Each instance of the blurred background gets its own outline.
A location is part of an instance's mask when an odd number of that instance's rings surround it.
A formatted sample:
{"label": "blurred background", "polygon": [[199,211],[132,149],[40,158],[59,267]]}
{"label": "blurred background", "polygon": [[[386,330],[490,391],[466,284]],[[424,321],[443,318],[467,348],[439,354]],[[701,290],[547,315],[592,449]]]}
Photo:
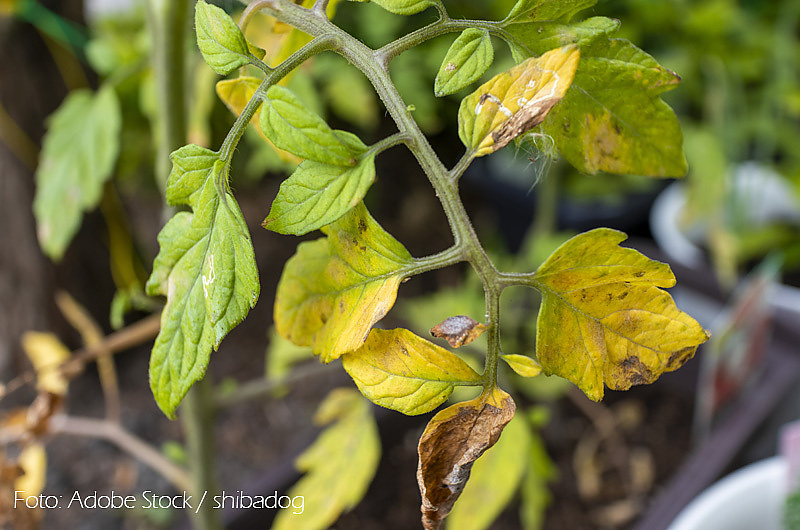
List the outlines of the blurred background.
{"label": "blurred background", "polygon": [[[679,283],[671,292],[679,305],[714,333],[695,360],[651,386],[610,394],[602,404],[589,403],[569,385],[543,377],[524,382],[506,374],[541,432],[539,505],[518,493],[492,528],[520,528],[519,507],[542,515],[524,528],[666,528],[684,505],[725,472],[777,453],[781,427],[799,417],[800,263],[800,0],[601,0],[575,17],[606,16],[622,21],[617,37],[628,39],[682,77],[680,86],[662,95],[680,119],[690,173],[679,181],[632,175],[583,175],[556,156],[546,137],[534,137],[476,161],[462,179],[462,195],[481,239],[502,269],[531,272],[567,237],[602,225],[629,234],[628,244],[672,266]],[[153,63],[152,15],[145,0],[0,0],[0,310],[0,432],[11,430],[36,398],[25,332],[48,332],[73,353],[133,328],[138,331],[110,366],[81,365],[58,407],[59,414],[118,421],[170,461],[185,462],[181,425],[162,417],[146,384],[149,344],[161,302],[143,294],[164,216],[157,172],[159,98]],[[281,182],[298,162],[267,144],[251,126],[239,146],[231,170],[233,188],[252,233],[263,291],[256,307],[213,356],[209,373],[220,397],[216,436],[221,486],[229,490],[285,491],[297,477],[290,462],[320,432],[309,420],[321,398],[333,387],[353,384],[339,366],[319,366],[306,351],[284,345],[270,329],[275,285],[299,239],[270,233],[259,227]],[[68,96],[112,89],[117,102],[97,113],[101,123],[74,130],[75,142],[94,140],[110,157],[107,169],[81,168],[87,179],[99,181],[97,198],[82,198],[78,225],[55,246],[40,247],[45,220],[59,229],[60,208],[74,208],[71,190],[36,200],[41,151],[50,117]],[[451,243],[450,229],[429,184],[408,151],[396,147],[377,158],[377,180],[365,200],[378,221],[417,257],[438,252]],[[376,410],[384,446],[380,469],[364,502],[337,522],[336,528],[412,528],[417,526],[416,442],[425,420]],[[44,492],[66,496],[77,490],[172,491],[164,478],[99,436],[45,436]],[[396,131],[365,77],[335,54],[323,54],[302,65],[286,82],[307,106],[370,144]],[[395,58],[390,68],[395,84],[444,163],[451,167],[464,152],[457,133],[457,105],[471,89],[443,98],[433,97],[433,81],[454,35],[436,38]],[[404,284],[386,326],[405,325],[421,334],[448,315],[483,315],[481,284],[466,268],[455,267],[426,274]],[[188,141],[216,149],[222,142],[243,103],[214,91],[219,78],[205,65],[189,31],[183,65]],[[48,510],[23,523],[44,528],[182,528],[189,524],[180,511]],[[334,21],[373,48],[433,21],[433,9],[407,18],[391,14],[374,4],[340,2]],[[534,293],[510,288],[503,296],[503,350],[532,354],[538,301]],[[276,65],[302,37],[259,15],[249,23],[247,35]],[[444,1],[452,18],[503,19],[515,2]],[[266,528],[272,513],[226,512],[227,528]],[[496,40],[494,63],[485,78],[514,65],[508,49]],[[75,145],[66,142],[51,161],[56,167],[74,165]],[[6,443],[0,459],[10,466],[20,454],[19,444]],[[229,0],[215,3],[236,17],[242,4]],[[464,354],[482,360],[480,341]],[[0,473],[0,487],[14,485]]]}

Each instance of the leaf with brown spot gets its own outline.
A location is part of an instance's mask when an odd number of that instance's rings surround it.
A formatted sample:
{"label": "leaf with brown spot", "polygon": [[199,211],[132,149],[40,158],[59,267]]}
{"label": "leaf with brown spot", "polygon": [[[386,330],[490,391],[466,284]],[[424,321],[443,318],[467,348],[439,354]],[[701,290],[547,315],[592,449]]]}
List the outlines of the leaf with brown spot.
{"label": "leaf with brown spot", "polygon": [[277,289],[274,312],[275,326],[279,334],[299,346],[310,346],[323,362],[330,362],[345,353],[358,349],[364,342],[372,326],[386,314],[394,303],[399,285],[414,263],[408,251],[370,216],[362,202],[336,221],[322,228],[325,238],[300,243],[296,253],[286,264]]}
{"label": "leaf with brown spot", "polygon": [[604,384],[615,390],[627,390],[633,385],[653,383],[662,373],[675,370],[694,355],[698,345],[706,341],[709,335],[692,317],[678,309],[669,294],[661,289],[675,285],[675,279],[668,265],[650,259],[637,251],[617,246],[627,238],[622,232],[603,228],[580,234],[560,246],[534,274],[534,284],[542,293],[542,304],[539,313],[536,344],[538,362],[546,374],[556,374],[576,384],[591,399],[598,401],[603,397]]}
{"label": "leaf with brown spot", "polygon": [[427,426],[420,439],[418,447],[419,460],[417,478],[422,498],[422,522],[425,529],[429,530],[438,528],[449,513],[468,480],[473,463],[489,448],[496,443],[503,429],[513,417],[516,407],[512,398],[504,391],[495,387],[477,398],[451,406],[437,413]]}
{"label": "leaf with brown spot", "polygon": [[457,348],[470,343],[480,336],[487,329],[487,326],[474,320],[470,316],[459,315],[457,316],[449,317],[435,326],[430,331],[431,335],[438,338],[445,338],[452,348]]}

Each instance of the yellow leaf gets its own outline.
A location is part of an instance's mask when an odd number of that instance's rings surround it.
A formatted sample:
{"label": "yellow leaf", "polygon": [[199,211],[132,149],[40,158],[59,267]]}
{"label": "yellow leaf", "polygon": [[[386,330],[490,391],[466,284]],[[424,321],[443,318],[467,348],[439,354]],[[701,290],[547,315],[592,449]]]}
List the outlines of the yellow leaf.
{"label": "yellow leaf", "polygon": [[290,505],[277,514],[272,530],[322,530],[330,527],[338,518],[341,513],[352,508],[362,499],[373,477],[380,459],[380,440],[376,424],[369,404],[355,390],[340,388],[332,391],[320,405],[315,418],[316,424],[330,424],[318,437],[314,443],[299,456],[295,462],[298,470],[307,473],[289,490]]}
{"label": "yellow leaf", "polygon": [[[239,116],[262,82],[259,78],[244,76],[237,78],[222,80],[216,84],[216,91],[218,96],[234,115]],[[298,164],[302,161],[302,159],[286,151],[277,148],[264,134],[259,124],[259,114],[256,112],[250,122],[259,134],[279,156],[282,161]]]}
{"label": "yellow leaf", "polygon": [[543,294],[537,327],[537,358],[545,373],[559,375],[576,384],[593,400],[598,401],[603,397],[604,383],[614,390],[628,390],[632,385],[651,383],[663,373],[675,370],[694,355],[698,345],[706,341],[710,335],[691,317],[677,308],[670,295],[658,287],[673,287],[675,279],[668,265],[651,260],[635,250],[622,248],[617,245],[627,238],[624,234],[615,230],[601,228],[576,236],[560,246],[534,274],[534,284]]}
{"label": "yellow leaf", "polygon": [[459,136],[469,150],[473,150],[476,157],[494,152],[507,145],[510,141],[541,123],[554,105],[560,101],[571,84],[581,55],[577,46],[571,45],[549,51],[537,58],[531,57],[507,71],[497,75],[462,100],[459,112]]}
{"label": "yellow leaf", "polygon": [[66,395],[68,380],[60,371],[60,365],[70,358],[70,351],[60,342],[56,336],[50,333],[36,332],[29,331],[23,334],[22,341],[23,348],[33,365],[37,375],[37,389],[61,396]]}
{"label": "yellow leaf", "polygon": [[310,346],[323,362],[330,362],[343,354],[358,349],[364,342],[371,327],[387,313],[394,303],[399,285],[407,269],[413,265],[413,259],[406,249],[382,228],[369,214],[363,204],[359,204],[338,220],[321,229],[327,237],[300,244],[295,255],[287,262],[277,289],[274,314],[276,329],[284,337],[301,346]]}
{"label": "yellow leaf", "polygon": [[37,496],[41,494],[45,486],[47,461],[45,449],[41,443],[34,443],[25,447],[21,452],[18,458],[18,464],[23,469],[24,474],[16,479],[14,485],[14,489],[21,492],[19,497],[24,498],[31,496]]}
{"label": "yellow leaf", "polygon": [[508,354],[506,355],[501,355],[501,357],[512,369],[517,374],[524,377],[534,377],[540,374],[542,370],[541,366],[533,359],[524,355],[512,354]]}
{"label": "yellow leaf", "polygon": [[384,330],[372,329],[366,342],[358,350],[345,354],[342,358],[344,368],[353,378],[361,392],[374,403],[410,415],[422,414],[436,408],[450,396],[456,384],[481,385],[481,376],[454,354],[404,329]]}
{"label": "yellow leaf", "polygon": [[516,407],[511,397],[501,389],[495,387],[473,400],[456,404],[437,413],[428,424],[420,439],[418,447],[419,461],[417,473],[417,479],[422,497],[422,522],[426,530],[437,529],[448,514],[464,488],[473,464],[483,453],[497,442],[503,429],[513,417]]}

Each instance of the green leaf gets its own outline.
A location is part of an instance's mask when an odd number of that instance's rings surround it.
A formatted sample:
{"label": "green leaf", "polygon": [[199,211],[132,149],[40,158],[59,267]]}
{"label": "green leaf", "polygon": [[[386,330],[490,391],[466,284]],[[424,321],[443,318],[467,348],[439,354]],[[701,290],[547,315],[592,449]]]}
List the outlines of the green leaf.
{"label": "green leaf", "polygon": [[168,204],[176,206],[188,205],[193,212],[179,212],[164,226],[158,237],[160,251],[154,262],[153,271],[147,283],[147,294],[167,296],[167,303],[162,314],[160,331],[152,351],[150,363],[150,383],[157,403],[168,417],[174,417],[176,409],[193,383],[204,375],[212,350],[216,350],[224,336],[243,319],[256,302],[259,294],[258,274],[248,228],[233,196],[227,192],[222,197],[216,185],[224,180],[225,165],[213,151],[190,144],[172,153],[173,168],[168,180],[166,194]]}
{"label": "green leaf", "polygon": [[418,13],[429,7],[437,5],[434,0],[372,0],[372,2],[379,5],[388,11],[401,15],[410,15]]}
{"label": "green leaf", "polygon": [[472,466],[470,478],[463,491],[446,520],[446,529],[469,530],[482,530],[487,529],[511,501],[521,482],[527,467],[525,462],[528,458],[531,444],[531,434],[528,425],[522,415],[516,415],[506,426],[497,443],[486,451]]}
{"label": "green leaf", "polygon": [[86,90],[71,91],[62,104],[50,118],[35,176],[37,186],[33,206],[39,242],[44,252],[54,260],[59,260],[80,226],[83,213],[95,207],[100,200],[104,183],[111,176],[119,151],[121,120],[120,106],[114,90],[111,86],[104,86],[96,94]]}
{"label": "green leaf", "polygon": [[669,294],[658,288],[674,286],[675,279],[668,265],[651,260],[637,251],[617,246],[627,237],[619,231],[601,228],[578,235],[560,246],[534,274],[534,285],[543,293],[537,326],[536,349],[538,361],[546,374],[556,374],[576,384],[590,398],[598,402],[604,395],[603,383],[615,390],[628,390],[632,385],[652,383],[663,373],[675,370],[693,356],[698,346],[710,336],[693,318],[678,309]]}
{"label": "green leaf", "polygon": [[434,89],[435,96],[440,97],[457,92],[480,78],[486,71],[492,63],[494,54],[490,36],[486,29],[469,28],[462,32],[449,49],[442,63],[435,80]]}
{"label": "green leaf", "polygon": [[357,156],[367,149],[357,138],[355,143],[340,138],[327,124],[322,118],[305,107],[298,97],[291,90],[279,85],[274,85],[268,91],[262,107],[260,123],[264,134],[278,147],[286,150],[300,157],[326,164],[342,166],[354,166],[357,162]]}
{"label": "green leaf", "polygon": [[373,328],[364,344],[358,349],[342,356],[343,367],[355,381],[360,391],[374,403],[410,415],[421,414],[432,410],[448,399],[455,385],[481,385],[482,377],[457,356],[405,329],[383,330]]}
{"label": "green leaf", "polygon": [[661,66],[650,56],[624,39],[602,39],[583,49],[581,61],[572,84],[559,105],[550,113],[542,124],[542,131],[553,138],[561,154],[575,167],[584,173],[593,174],[602,171],[611,173],[643,175],[661,177],[683,177],[687,170],[686,161],[682,151],[682,135],[678,121],[672,109],[659,98],[660,94],[675,87],[681,80],[675,73]]}
{"label": "green leaf", "polygon": [[301,499],[303,506],[297,500],[295,505],[279,510],[271,530],[319,530],[328,528],[339,518],[340,514],[355,507],[363,497],[377,469],[381,450],[377,427],[369,403],[353,390],[340,388],[332,391],[321,404],[315,416],[315,421],[318,425],[331,424],[318,437],[315,442],[298,457],[295,463],[299,470],[306,473],[291,489],[288,494],[293,499]]}
{"label": "green leaf", "polygon": [[205,61],[214,71],[221,75],[226,75],[251,61],[251,56],[261,60],[266,55],[264,51],[248,43],[238,26],[223,10],[202,0],[198,0],[195,7],[195,22],[197,43]]}
{"label": "green leaf", "polygon": [[278,233],[301,235],[320,228],[335,221],[354,207],[362,200],[375,179],[374,153],[361,159],[355,167],[336,166],[308,160],[304,161],[287,180],[282,183],[263,226]]}
{"label": "green leaf", "polygon": [[509,13],[505,22],[520,21],[560,21],[567,22],[577,13],[596,4],[598,0],[518,0]]}
{"label": "green leaf", "polygon": [[394,303],[399,284],[413,263],[413,258],[401,244],[381,228],[361,203],[335,222],[321,229],[327,237],[300,244],[295,255],[287,262],[277,288],[274,316],[276,328],[281,335],[298,345],[309,345],[326,363],[360,347],[364,342],[371,327],[387,313]]}
{"label": "green leaf", "polygon": [[534,377],[540,374],[542,370],[541,366],[536,361],[529,357],[517,354],[507,354],[500,356],[512,369],[517,374],[524,377]]}
{"label": "green leaf", "polygon": [[604,37],[618,30],[620,25],[619,21],[604,17],[593,17],[574,24],[546,21],[518,23],[509,24],[505,27],[506,31],[514,37],[527,48],[529,52],[538,55],[557,47],[573,44],[584,47],[601,37]]}

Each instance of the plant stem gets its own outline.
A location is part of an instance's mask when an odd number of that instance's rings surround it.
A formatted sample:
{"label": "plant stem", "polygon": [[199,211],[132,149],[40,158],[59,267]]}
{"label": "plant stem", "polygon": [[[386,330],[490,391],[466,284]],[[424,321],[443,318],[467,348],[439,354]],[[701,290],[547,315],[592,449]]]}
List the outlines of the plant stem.
{"label": "plant stem", "polygon": [[[260,6],[279,20],[315,37],[328,36],[337,39],[332,49],[344,57],[367,76],[401,133],[408,136],[407,146],[415,157],[432,185],[448,219],[454,239],[453,249],[444,252],[454,252],[471,263],[481,279],[486,295],[486,319],[490,328],[488,349],[486,361],[487,384],[493,385],[496,377],[496,366],[500,351],[499,336],[496,323],[499,319],[499,298],[503,285],[498,281],[499,273],[483,249],[459,195],[457,179],[452,179],[415,121],[392,81],[388,71],[388,63],[394,55],[433,36],[465,27],[474,21],[451,21],[443,19],[436,23],[406,37],[398,44],[386,46],[376,51],[371,49],[333,24],[327,19],[311,15],[310,11],[286,0],[261,0]],[[454,171],[463,171],[467,164],[465,160]],[[496,29],[496,24],[483,22],[482,26],[490,26]]]}
{"label": "plant stem", "polygon": [[[196,382],[183,400],[180,415],[183,424],[189,458],[192,465],[192,493],[198,501],[206,494],[214,494],[218,491],[215,473],[216,451],[214,441],[215,407],[213,399],[213,385],[207,373],[206,376]],[[198,530],[222,530],[223,526],[219,515],[210,502],[203,502],[193,520],[193,526]]]}

